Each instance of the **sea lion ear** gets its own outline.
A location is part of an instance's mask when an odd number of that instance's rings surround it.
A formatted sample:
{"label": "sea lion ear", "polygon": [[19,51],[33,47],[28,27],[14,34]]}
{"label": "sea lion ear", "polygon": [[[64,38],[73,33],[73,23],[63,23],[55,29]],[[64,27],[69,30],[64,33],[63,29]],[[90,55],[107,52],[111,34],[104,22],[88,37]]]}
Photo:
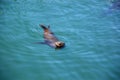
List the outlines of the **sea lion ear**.
{"label": "sea lion ear", "polygon": [[50,25],[48,25],[48,28],[50,28]]}

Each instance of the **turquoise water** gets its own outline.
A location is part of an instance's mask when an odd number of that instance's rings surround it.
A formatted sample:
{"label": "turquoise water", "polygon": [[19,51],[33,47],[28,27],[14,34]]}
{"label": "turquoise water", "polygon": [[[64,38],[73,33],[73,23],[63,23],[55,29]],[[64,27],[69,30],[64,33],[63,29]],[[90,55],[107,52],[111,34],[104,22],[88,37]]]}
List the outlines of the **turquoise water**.
{"label": "turquoise water", "polygon": [[[111,3],[107,0],[0,0],[0,80],[119,80],[120,78],[120,11],[116,9],[114,10],[109,10]],[[36,42],[43,41],[43,32],[39,25],[40,23],[47,25],[51,25],[51,30],[55,33],[58,38],[66,43],[66,47],[64,49],[56,50],[46,45],[34,44],[32,43]]]}

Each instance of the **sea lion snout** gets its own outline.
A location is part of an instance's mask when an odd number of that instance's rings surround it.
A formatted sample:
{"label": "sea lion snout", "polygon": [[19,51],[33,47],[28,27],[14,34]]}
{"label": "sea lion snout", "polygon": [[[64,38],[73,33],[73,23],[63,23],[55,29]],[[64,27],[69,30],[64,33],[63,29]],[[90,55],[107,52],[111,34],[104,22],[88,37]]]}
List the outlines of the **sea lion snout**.
{"label": "sea lion snout", "polygon": [[65,46],[65,43],[60,41],[56,41],[58,42],[55,42],[56,48],[61,48]]}

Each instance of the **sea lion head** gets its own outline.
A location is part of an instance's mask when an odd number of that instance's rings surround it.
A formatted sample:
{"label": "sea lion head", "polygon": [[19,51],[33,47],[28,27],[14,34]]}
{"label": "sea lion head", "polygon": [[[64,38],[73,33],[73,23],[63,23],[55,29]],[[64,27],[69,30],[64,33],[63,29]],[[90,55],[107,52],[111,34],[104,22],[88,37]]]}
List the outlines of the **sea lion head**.
{"label": "sea lion head", "polygon": [[59,41],[55,42],[56,49],[57,48],[63,48],[65,45],[65,43],[61,41]]}

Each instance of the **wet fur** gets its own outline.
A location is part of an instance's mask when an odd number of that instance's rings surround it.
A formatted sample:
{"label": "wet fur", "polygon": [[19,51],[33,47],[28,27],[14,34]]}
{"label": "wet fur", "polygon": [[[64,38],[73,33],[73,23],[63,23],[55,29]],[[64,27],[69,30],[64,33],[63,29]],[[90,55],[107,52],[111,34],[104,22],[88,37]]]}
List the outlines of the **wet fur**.
{"label": "wet fur", "polygon": [[50,26],[47,27],[43,25],[40,25],[40,26],[44,31],[44,42],[40,42],[38,43],[46,44],[51,47],[56,48],[63,48],[65,44],[64,43],[60,46],[56,46],[55,43],[57,42],[61,42],[59,40],[50,29]]}

